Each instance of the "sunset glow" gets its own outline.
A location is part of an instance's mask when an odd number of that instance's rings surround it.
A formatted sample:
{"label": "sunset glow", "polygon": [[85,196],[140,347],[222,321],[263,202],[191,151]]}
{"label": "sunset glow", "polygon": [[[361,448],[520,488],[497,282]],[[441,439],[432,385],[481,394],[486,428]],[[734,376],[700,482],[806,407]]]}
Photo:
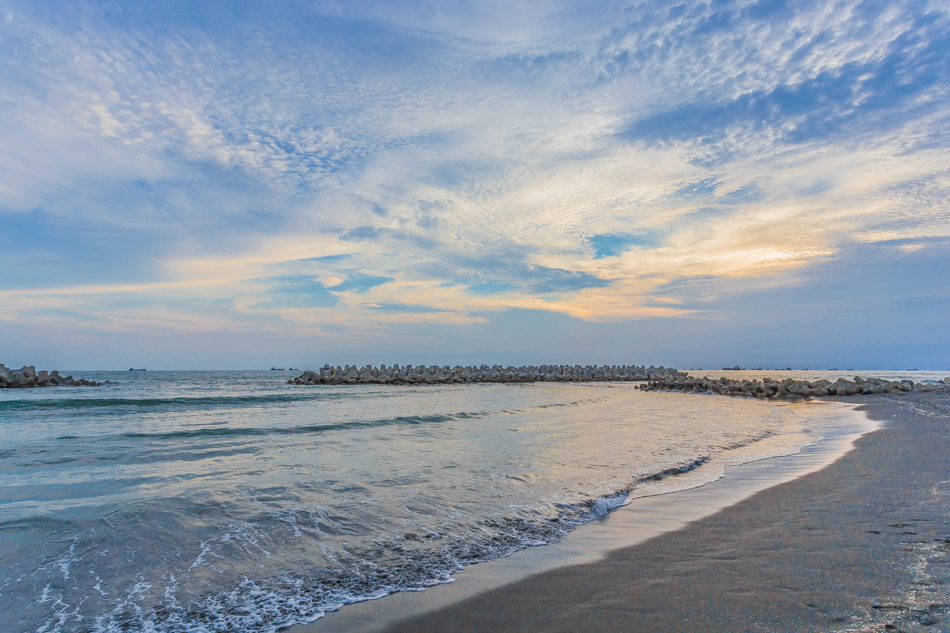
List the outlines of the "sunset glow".
{"label": "sunset glow", "polygon": [[[949,15],[944,3],[733,2],[709,4],[544,2],[521,10],[504,3],[284,3],[276,9],[255,3],[55,4],[3,0],[0,4],[0,259],[0,343],[8,358],[60,366],[224,367],[356,361],[552,361],[787,364],[940,365],[950,348],[945,318],[950,309]],[[66,343],[47,338],[50,331],[71,332]],[[868,349],[867,336],[880,336],[883,345]]]}

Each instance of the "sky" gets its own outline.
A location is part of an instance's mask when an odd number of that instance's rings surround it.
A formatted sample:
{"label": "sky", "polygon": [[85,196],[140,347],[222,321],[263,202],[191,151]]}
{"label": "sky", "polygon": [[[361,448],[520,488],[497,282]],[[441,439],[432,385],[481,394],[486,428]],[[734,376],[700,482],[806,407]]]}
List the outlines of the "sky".
{"label": "sky", "polygon": [[0,0],[0,363],[74,369],[238,369],[356,363],[626,363],[683,367],[950,368],[950,6],[943,2],[716,0],[711,2],[334,0],[299,2]]}

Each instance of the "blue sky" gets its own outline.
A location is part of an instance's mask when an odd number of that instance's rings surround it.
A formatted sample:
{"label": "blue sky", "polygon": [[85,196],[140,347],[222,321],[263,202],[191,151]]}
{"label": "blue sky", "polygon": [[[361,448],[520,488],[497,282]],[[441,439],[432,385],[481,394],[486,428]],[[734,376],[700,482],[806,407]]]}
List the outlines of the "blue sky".
{"label": "blue sky", "polygon": [[57,2],[0,0],[0,270],[0,362],[74,368],[241,368],[357,362],[628,362],[684,366],[950,367],[950,10],[939,2],[531,2]]}

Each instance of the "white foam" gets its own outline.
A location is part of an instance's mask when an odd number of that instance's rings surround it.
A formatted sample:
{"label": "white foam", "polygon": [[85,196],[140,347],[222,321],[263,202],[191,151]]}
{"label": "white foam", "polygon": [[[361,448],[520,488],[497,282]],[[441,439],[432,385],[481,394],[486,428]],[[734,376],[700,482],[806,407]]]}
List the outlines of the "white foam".
{"label": "white foam", "polygon": [[595,518],[604,516],[611,510],[629,503],[628,495],[625,491],[612,496],[603,497],[598,497],[595,501],[594,507],[591,511],[591,515]]}

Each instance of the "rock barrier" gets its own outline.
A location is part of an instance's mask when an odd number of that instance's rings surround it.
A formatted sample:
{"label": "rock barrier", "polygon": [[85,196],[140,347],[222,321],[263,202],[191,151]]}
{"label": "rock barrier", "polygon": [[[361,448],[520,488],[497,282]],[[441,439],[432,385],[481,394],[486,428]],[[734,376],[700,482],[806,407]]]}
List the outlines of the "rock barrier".
{"label": "rock barrier", "polygon": [[322,368],[318,371],[307,370],[297,377],[287,381],[289,384],[304,385],[375,384],[437,384],[460,383],[522,383],[545,382],[623,382],[671,379],[681,375],[676,369],[662,367],[627,365],[596,366],[586,365],[551,365],[504,367],[499,365],[463,366],[442,366],[408,365],[401,367],[397,364],[389,368],[384,364],[378,367],[367,365],[361,368],[354,366]]}
{"label": "rock barrier", "polygon": [[712,379],[707,377],[699,378],[683,374],[667,378],[653,379],[639,386],[641,390],[652,391],[674,391],[716,394],[770,399],[796,397],[846,396],[882,394],[897,395],[910,392],[950,392],[950,377],[946,378],[943,383],[916,383],[910,380],[891,381],[878,378],[863,378],[856,375],[853,380],[840,378],[834,382],[827,380],[806,381],[789,378],[782,380],[778,380],[766,377],[761,380],[740,380],[723,377]]}
{"label": "rock barrier", "polygon": [[100,386],[101,384],[94,381],[83,379],[75,379],[71,376],[61,376],[57,370],[49,372],[42,370],[37,372],[34,366],[25,366],[18,370],[12,370],[0,363],[0,388],[25,388],[55,386]]}

